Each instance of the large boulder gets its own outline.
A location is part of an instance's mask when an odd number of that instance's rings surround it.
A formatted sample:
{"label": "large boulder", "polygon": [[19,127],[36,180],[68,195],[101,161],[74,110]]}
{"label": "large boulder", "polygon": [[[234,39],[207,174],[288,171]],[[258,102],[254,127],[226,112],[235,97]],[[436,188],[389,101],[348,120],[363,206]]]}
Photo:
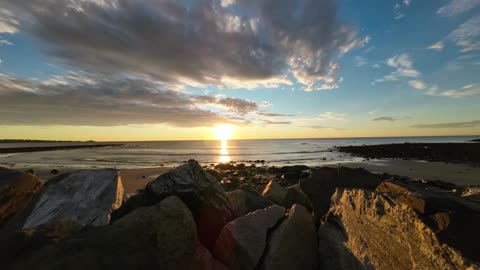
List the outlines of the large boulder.
{"label": "large boulder", "polygon": [[72,220],[84,225],[88,225],[97,226],[109,224],[110,218],[113,211],[121,206],[123,199],[123,186],[118,171],[113,169],[105,169],[103,170],[84,170],[60,175],[53,178],[48,181],[29,207],[19,214],[21,220],[14,220],[24,228],[34,227],[48,222],[54,220]]}
{"label": "large boulder", "polygon": [[473,260],[479,261],[480,253],[478,246],[480,242],[480,234],[476,233],[480,225],[480,204],[451,190],[450,187],[429,182],[425,183],[417,181],[402,181],[388,180],[379,185],[376,191],[395,201],[395,203],[412,208],[422,219],[429,228],[436,233],[439,240],[461,252],[465,256]]}
{"label": "large boulder", "polygon": [[361,188],[373,190],[382,182],[379,177],[361,168],[355,169],[346,168],[342,167],[338,168],[333,168],[323,167],[313,171],[311,176],[309,178],[303,179],[300,182],[301,189],[306,193],[312,205],[317,222],[328,212],[330,205],[330,199],[335,192],[337,187],[348,188]]}
{"label": "large boulder", "polygon": [[261,258],[264,253],[267,243],[267,237],[268,231],[274,227],[284,216],[286,209],[277,205],[273,205],[265,209],[253,212],[228,223],[222,230],[216,242],[213,255],[231,269],[240,269],[244,270],[251,269],[255,269],[259,263]]}
{"label": "large boulder", "polygon": [[262,195],[276,204],[280,205],[284,205],[285,204],[285,200],[287,196],[287,191],[281,186],[273,179],[268,182],[268,183],[262,193]]}
{"label": "large boulder", "polygon": [[235,217],[239,217],[243,216],[248,213],[252,212],[256,210],[263,209],[273,204],[271,201],[264,197],[252,188],[246,187],[242,189],[233,191],[225,193],[227,196],[235,216]]}
{"label": "large boulder", "polygon": [[[44,246],[30,255],[24,255],[3,269],[10,269],[106,269],[192,269],[195,261],[196,244],[197,240],[194,220],[189,210],[180,199],[173,197],[168,197],[156,205],[149,207],[140,208],[110,225],[90,228],[74,234],[68,238],[55,244]],[[8,245],[8,243],[0,243],[0,245]]]}
{"label": "large boulder", "polygon": [[274,229],[269,238],[268,247],[264,256],[263,263],[263,269],[270,270],[309,269],[317,269],[318,265],[318,251],[317,243],[316,226],[311,214],[305,207],[295,204],[292,207],[286,219],[283,220],[279,226]]}
{"label": "large boulder", "polygon": [[43,184],[35,175],[14,170],[12,170],[0,167],[0,227],[18,212],[24,209],[28,205],[35,195],[41,188]]}
{"label": "large boulder", "polygon": [[[367,268],[380,269],[465,269],[472,265],[458,250],[442,243],[434,231],[426,225],[421,215],[411,207],[397,202],[387,195],[359,189],[338,189],[332,198],[332,206],[326,217],[326,222],[339,225],[337,234],[344,233],[344,243],[333,243],[337,253],[342,245],[346,246],[362,265]],[[349,259],[349,265],[356,262]],[[336,227],[330,227],[331,231]],[[318,244],[322,247],[322,241]],[[340,249],[340,253],[346,253]],[[336,239],[341,240],[338,236]]]}
{"label": "large boulder", "polygon": [[212,249],[215,243],[217,237],[224,225],[233,218],[233,215],[229,201],[224,191],[213,176],[204,171],[198,162],[194,160],[189,160],[188,162],[180,166],[175,169],[161,175],[157,178],[149,183],[143,191],[132,197],[115,214],[114,220],[119,218],[141,206],[147,206],[155,204],[167,197],[173,195],[178,197],[188,206],[196,220],[199,240],[207,248]]}
{"label": "large boulder", "polygon": [[201,244],[202,243],[197,242],[195,249],[193,261],[191,270],[229,270],[229,268],[212,256],[211,252]]}
{"label": "large boulder", "polygon": [[338,270],[362,270],[367,269],[355,256],[346,245],[348,239],[347,239],[343,228],[340,224],[336,224],[332,222],[325,222],[318,228],[318,239],[319,269]]}

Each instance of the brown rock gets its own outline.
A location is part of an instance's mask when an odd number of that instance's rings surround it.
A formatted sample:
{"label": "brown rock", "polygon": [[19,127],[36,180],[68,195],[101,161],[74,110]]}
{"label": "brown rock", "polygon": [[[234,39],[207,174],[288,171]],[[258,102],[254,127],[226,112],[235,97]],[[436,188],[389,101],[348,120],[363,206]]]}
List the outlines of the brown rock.
{"label": "brown rock", "polygon": [[0,227],[2,226],[12,217],[18,212],[25,208],[31,201],[36,193],[40,190],[43,184],[35,175],[29,173],[25,173],[0,167]]}
{"label": "brown rock", "polygon": [[217,240],[213,253],[215,257],[226,265],[231,269],[240,269],[244,270],[251,269],[255,269],[261,258],[265,250],[268,231],[276,225],[284,217],[285,209],[277,205],[273,205],[265,209],[256,211],[234,220],[228,223],[222,230]]}
{"label": "brown rock", "polygon": [[433,230],[426,225],[420,215],[409,207],[400,205],[392,198],[369,191],[353,189],[339,190],[332,196],[332,206],[327,216],[327,222],[334,224],[339,224],[343,227],[346,241],[345,245],[366,268],[383,269],[465,269],[473,264],[463,257],[459,251],[447,245],[443,245]]}
{"label": "brown rock", "polygon": [[283,220],[279,226],[275,228],[269,237],[268,247],[264,256],[263,265],[263,269],[268,270],[293,270],[298,269],[300,270],[317,269],[318,263],[318,253],[316,229],[315,223],[310,212],[303,206],[296,204],[292,207],[286,219]]}
{"label": "brown rock", "polygon": [[274,203],[280,205],[284,205],[287,194],[287,191],[282,187],[274,180],[273,179],[269,181],[269,182],[262,193],[263,196],[270,200]]}

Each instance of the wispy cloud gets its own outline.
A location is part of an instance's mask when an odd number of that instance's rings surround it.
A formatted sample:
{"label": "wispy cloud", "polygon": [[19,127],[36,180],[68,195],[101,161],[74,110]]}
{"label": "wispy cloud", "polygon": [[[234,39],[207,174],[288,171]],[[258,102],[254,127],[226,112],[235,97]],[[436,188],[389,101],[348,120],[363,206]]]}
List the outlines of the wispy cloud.
{"label": "wispy cloud", "polygon": [[455,98],[470,96],[476,95],[480,95],[480,84],[470,84],[458,89],[454,89],[448,90],[440,94],[440,95],[450,97],[457,97]]}
{"label": "wispy cloud", "polygon": [[361,56],[355,56],[353,60],[356,65],[357,66],[359,67],[364,66],[368,64],[368,62],[366,58]]}
{"label": "wispy cloud", "polygon": [[459,15],[463,13],[467,12],[480,5],[480,1],[476,0],[451,0],[449,3],[441,7],[436,11],[438,15],[450,17]]}
{"label": "wispy cloud", "polygon": [[473,120],[475,121],[461,122],[439,123],[433,124],[421,124],[410,126],[414,128],[431,129],[454,128],[471,128],[480,126],[480,120]]}
{"label": "wispy cloud", "polygon": [[390,67],[396,70],[380,79],[375,80],[375,82],[379,82],[396,81],[402,78],[417,78],[422,74],[413,67],[413,62],[411,59],[409,54],[403,54],[399,55],[396,55],[386,60],[386,64]]}
{"label": "wispy cloud", "polygon": [[337,113],[331,112],[326,112],[318,116],[322,120],[334,120],[341,121],[345,120],[346,114]]}
{"label": "wispy cloud", "polygon": [[444,49],[445,45],[443,41],[439,41],[426,48],[431,50],[442,51]]}
{"label": "wispy cloud", "polygon": [[378,122],[379,121],[394,122],[404,120],[406,119],[402,117],[395,117],[383,116],[385,117],[380,117],[372,119],[370,120],[372,121],[374,121]]}
{"label": "wispy cloud", "polygon": [[323,130],[346,130],[342,128],[337,128],[328,126],[316,125],[304,125],[306,126],[302,126],[302,127],[314,129]]}

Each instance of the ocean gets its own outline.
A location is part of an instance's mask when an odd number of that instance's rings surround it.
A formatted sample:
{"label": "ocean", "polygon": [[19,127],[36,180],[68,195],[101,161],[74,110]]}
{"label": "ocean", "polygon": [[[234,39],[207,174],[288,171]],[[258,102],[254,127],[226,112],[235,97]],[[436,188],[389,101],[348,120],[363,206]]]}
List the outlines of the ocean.
{"label": "ocean", "polygon": [[[324,139],[284,139],[250,140],[208,141],[152,141],[130,142],[116,142],[119,146],[99,148],[85,148],[81,149],[7,154],[0,154],[0,165],[12,166],[49,167],[59,166],[85,168],[142,168],[164,166],[176,166],[189,159],[195,159],[204,165],[232,161],[249,164],[263,159],[266,165],[273,166],[296,165],[302,164],[310,166],[316,166],[349,162],[362,162],[361,158],[355,157],[335,151],[334,146],[382,144],[413,142],[431,143],[440,142],[467,142],[479,136],[459,136],[457,137],[407,137],[385,138],[346,138]],[[67,143],[49,142],[47,143],[0,143],[0,148],[70,145],[77,145],[83,143]]]}

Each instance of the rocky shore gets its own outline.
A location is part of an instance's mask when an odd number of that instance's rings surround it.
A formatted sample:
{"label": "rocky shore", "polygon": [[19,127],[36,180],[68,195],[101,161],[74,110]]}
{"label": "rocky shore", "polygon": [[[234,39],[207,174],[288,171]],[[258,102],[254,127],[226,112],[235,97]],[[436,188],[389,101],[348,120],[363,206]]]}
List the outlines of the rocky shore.
{"label": "rocky shore", "polygon": [[96,148],[111,147],[120,146],[121,144],[86,144],[82,145],[78,145],[48,146],[23,147],[7,148],[0,148],[0,152],[1,154],[10,153],[16,153],[35,152],[48,151],[69,150],[87,148]]}
{"label": "rocky shore", "polygon": [[467,187],[436,181],[423,181],[383,174],[373,174],[363,169],[337,168],[309,168],[305,166],[289,166],[280,168],[248,166],[241,164],[224,164],[202,167],[194,159],[157,177],[132,196],[126,196],[119,170],[110,169],[84,170],[60,174],[45,182],[40,181],[35,174],[0,168],[0,269],[277,269],[480,269],[480,233],[480,187],[474,186]]}
{"label": "rocky shore", "polygon": [[458,163],[467,163],[475,165],[480,165],[480,144],[472,142],[473,143],[411,143],[374,145],[346,146],[336,147],[338,151],[349,153],[353,155],[369,159],[381,159],[385,158],[408,159],[413,159],[429,161],[436,161]]}

